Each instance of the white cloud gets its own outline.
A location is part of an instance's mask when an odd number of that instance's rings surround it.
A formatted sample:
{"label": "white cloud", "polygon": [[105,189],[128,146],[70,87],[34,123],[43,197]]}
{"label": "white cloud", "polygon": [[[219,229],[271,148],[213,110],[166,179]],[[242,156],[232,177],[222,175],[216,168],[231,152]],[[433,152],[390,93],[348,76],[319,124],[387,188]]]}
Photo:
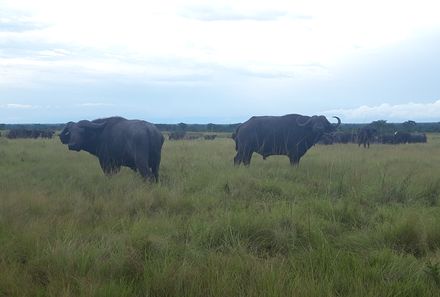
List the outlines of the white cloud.
{"label": "white cloud", "polygon": [[[280,113],[292,109],[296,112],[313,112],[338,106],[353,106],[349,98],[366,90],[356,99],[364,101],[358,105],[371,103],[368,98],[392,98],[406,103],[423,92],[423,98],[439,98],[435,82],[438,71],[435,62],[408,65],[408,78],[392,75],[406,67],[393,67],[403,59],[373,61],[384,53],[412,52],[407,56],[417,62],[425,51],[411,51],[412,44],[427,48],[429,43],[415,42],[428,35],[430,41],[437,38],[440,31],[440,2],[436,0],[368,0],[363,1],[341,0],[210,0],[171,0],[155,1],[133,0],[0,0],[0,102],[9,102],[10,97],[36,104],[37,108],[67,100],[73,109],[83,112],[98,110],[90,107],[107,102],[126,102],[136,112],[143,103],[139,98],[145,98],[149,103],[158,102],[156,109],[163,109],[163,104],[172,106],[164,111],[177,117],[192,112],[169,102],[179,101],[204,115],[210,111],[229,115],[231,111],[224,105],[236,105],[235,110],[245,110],[246,116],[256,113]],[[437,104],[420,106],[402,104],[407,108],[400,110],[398,105],[363,106],[358,108],[337,110],[330,115],[346,115],[348,121],[368,121],[380,118],[395,120],[417,119],[414,115],[436,119]],[[371,73],[355,76],[362,69],[352,61],[370,61],[373,69],[395,69],[385,76],[392,77],[394,88],[388,88],[386,79],[371,83]],[[14,114],[4,105],[0,105],[4,114]],[[33,113],[24,109],[16,108],[16,113]],[[53,114],[69,114],[71,109],[67,109]],[[218,102],[218,108],[212,108],[213,101]],[[416,114],[409,112],[411,108],[419,110]],[[202,108],[200,102],[207,102]]]}
{"label": "white cloud", "polygon": [[49,50],[51,51],[39,52],[33,56],[6,58],[0,57],[0,85],[21,85],[28,81],[33,83],[50,82],[77,82],[85,83],[98,81],[104,78],[111,79],[130,79],[137,82],[176,82],[193,81],[201,79],[210,73],[206,65],[183,65],[177,61],[174,63],[170,62],[160,62],[140,60],[132,60],[108,57],[102,57],[96,58],[80,56],[64,50]]}
{"label": "white cloud", "polygon": [[35,106],[27,104],[19,104],[13,103],[10,103],[6,104],[0,105],[1,108],[16,109],[27,109],[34,108]]}
{"label": "white cloud", "polygon": [[325,111],[323,113],[330,116],[335,115],[340,116],[344,122],[369,122],[381,119],[391,122],[398,122],[410,120],[434,121],[436,122],[440,121],[440,100],[430,103],[409,103],[392,105],[386,103],[376,106],[369,106],[365,105],[351,109],[337,109]]}
{"label": "white cloud", "polygon": [[274,10],[269,7],[262,9],[251,5],[245,8],[243,7],[235,8],[223,4],[219,6],[219,3],[207,5],[206,2],[198,5],[184,7],[179,13],[182,17],[203,21],[237,21],[244,20],[267,21],[273,21],[283,17],[287,16],[287,11],[279,9],[280,10]]}
{"label": "white cloud", "polygon": [[48,50],[44,50],[38,51],[37,50],[36,55],[41,57],[44,58],[45,58],[64,57],[72,54],[72,52],[68,50],[62,49],[52,49]]}
{"label": "white cloud", "polygon": [[[246,0],[224,0],[220,1],[182,0],[149,1],[133,0],[120,1],[98,0],[93,1],[85,0],[69,1],[57,0],[5,0],[3,5],[16,13],[20,10],[32,24],[38,23],[46,25],[31,31],[0,32],[0,39],[23,43],[33,41],[46,46],[56,44],[68,51],[72,48],[93,50],[100,57],[111,54],[123,57],[122,63],[134,58],[140,61],[184,61],[200,65],[213,65],[221,68],[236,69],[244,73],[262,72],[261,76],[273,77],[273,73],[282,73],[282,77],[297,77],[310,75],[310,70],[297,65],[316,64],[331,67],[347,57],[361,51],[368,51],[398,43],[427,28],[440,28],[440,20],[436,12],[440,10],[440,2],[432,0],[408,1],[397,0],[385,1],[379,0],[361,1],[337,0],[333,1],[319,0],[299,1],[277,0],[270,1]],[[89,57],[96,62],[89,62],[92,68],[121,69],[121,61],[114,60],[103,66],[101,58]],[[48,48],[37,52],[37,56],[64,59],[67,53]],[[151,67],[149,73],[162,78],[163,67]],[[128,72],[139,73],[138,66],[151,66],[141,63],[135,66],[129,66]],[[187,71],[181,62],[173,71]],[[7,20],[20,20],[19,16]],[[86,73],[89,67],[82,67]]]}
{"label": "white cloud", "polygon": [[114,106],[114,104],[99,102],[88,102],[84,103],[78,104],[79,107],[97,107],[110,106]]}

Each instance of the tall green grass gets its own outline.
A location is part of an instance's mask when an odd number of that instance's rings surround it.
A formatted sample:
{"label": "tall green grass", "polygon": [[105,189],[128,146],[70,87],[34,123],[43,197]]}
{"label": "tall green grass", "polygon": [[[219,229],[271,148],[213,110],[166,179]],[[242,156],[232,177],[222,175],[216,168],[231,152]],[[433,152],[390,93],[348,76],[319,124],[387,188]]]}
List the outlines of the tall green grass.
{"label": "tall green grass", "polygon": [[367,150],[350,145],[316,146],[307,153],[298,167],[291,167],[286,157],[271,157],[266,160],[255,154],[249,168],[233,166],[234,143],[228,139],[165,142],[160,175],[161,183],[156,184],[145,183],[138,175],[127,169],[110,178],[103,175],[96,158],[86,153],[71,152],[57,140],[8,140],[0,137],[0,296],[289,296],[440,296],[440,139],[437,135],[430,135],[430,143],[397,146],[373,145]]}

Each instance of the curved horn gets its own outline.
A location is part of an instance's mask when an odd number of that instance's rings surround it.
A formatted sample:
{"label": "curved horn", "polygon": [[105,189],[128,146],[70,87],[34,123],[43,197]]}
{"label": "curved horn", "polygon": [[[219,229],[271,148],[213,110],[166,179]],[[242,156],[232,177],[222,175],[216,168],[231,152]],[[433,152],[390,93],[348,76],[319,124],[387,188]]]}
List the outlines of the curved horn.
{"label": "curved horn", "polygon": [[309,124],[313,119],[315,117],[311,117],[303,123],[300,123],[298,119],[300,118],[298,117],[297,116],[296,121],[299,126],[305,126]]}
{"label": "curved horn", "polygon": [[86,128],[97,129],[104,128],[104,127],[106,124],[106,122],[99,123],[95,123],[85,120],[78,122],[78,125],[81,127]]}
{"label": "curved horn", "polygon": [[341,121],[339,117],[335,116],[332,117],[335,118],[336,118],[338,122],[339,123],[335,124],[335,129],[339,127],[341,125]]}
{"label": "curved horn", "polygon": [[71,121],[67,123],[66,123],[64,127],[63,128],[64,131],[65,129],[70,127],[75,123]]}

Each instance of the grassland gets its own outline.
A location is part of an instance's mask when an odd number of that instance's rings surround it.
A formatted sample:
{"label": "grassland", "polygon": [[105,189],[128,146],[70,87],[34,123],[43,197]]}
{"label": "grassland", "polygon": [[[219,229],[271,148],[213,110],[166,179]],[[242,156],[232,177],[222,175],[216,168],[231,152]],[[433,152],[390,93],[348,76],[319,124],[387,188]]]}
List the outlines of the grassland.
{"label": "grassland", "polygon": [[429,143],[397,146],[373,145],[369,151],[353,145],[316,146],[307,153],[298,168],[290,167],[287,157],[271,157],[264,161],[256,154],[249,168],[233,168],[234,145],[231,139],[164,142],[160,184],[144,183],[139,176],[127,169],[110,178],[102,174],[96,158],[86,153],[69,152],[58,140],[7,140],[0,137],[0,296],[201,296],[440,296],[440,137],[430,134]]}

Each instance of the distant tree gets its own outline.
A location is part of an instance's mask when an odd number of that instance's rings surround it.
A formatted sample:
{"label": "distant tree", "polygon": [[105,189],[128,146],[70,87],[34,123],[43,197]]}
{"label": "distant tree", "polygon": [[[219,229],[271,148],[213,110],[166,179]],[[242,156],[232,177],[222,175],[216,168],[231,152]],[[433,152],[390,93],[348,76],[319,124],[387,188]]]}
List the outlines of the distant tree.
{"label": "distant tree", "polygon": [[181,131],[186,131],[187,127],[187,124],[186,124],[182,122],[178,124],[179,127]]}
{"label": "distant tree", "polygon": [[378,131],[379,135],[383,134],[386,130],[387,125],[387,121],[385,120],[378,120],[371,122],[370,126],[371,125],[372,126]]}
{"label": "distant tree", "polygon": [[215,130],[216,126],[216,125],[212,123],[208,123],[210,124],[207,124],[207,129],[209,132],[213,132]]}
{"label": "distant tree", "polygon": [[412,132],[415,131],[417,125],[415,121],[409,120],[403,123],[402,124],[403,129],[408,132]]}
{"label": "distant tree", "polygon": [[378,120],[370,123],[370,127],[371,126],[377,130],[378,135],[388,134],[389,133],[393,133],[398,130],[401,130],[401,124],[387,123],[387,121],[385,120]]}

